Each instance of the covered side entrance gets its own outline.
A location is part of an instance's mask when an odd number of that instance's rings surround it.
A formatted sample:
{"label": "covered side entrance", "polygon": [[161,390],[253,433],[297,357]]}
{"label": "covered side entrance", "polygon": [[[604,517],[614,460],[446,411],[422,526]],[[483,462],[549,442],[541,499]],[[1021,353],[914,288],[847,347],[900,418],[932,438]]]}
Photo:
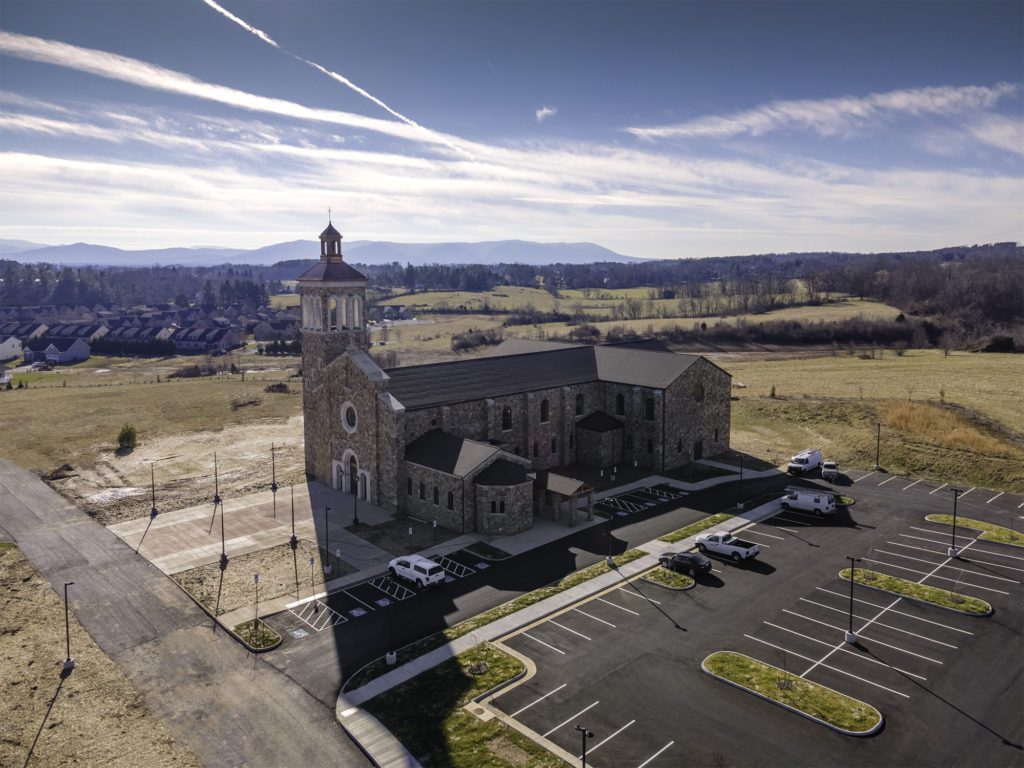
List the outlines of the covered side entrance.
{"label": "covered side entrance", "polygon": [[543,516],[547,510],[551,510],[552,519],[557,522],[561,517],[563,509],[568,505],[568,521],[570,526],[575,526],[579,512],[578,507],[580,498],[587,498],[586,511],[587,520],[593,520],[594,502],[594,488],[579,480],[547,471],[539,471],[534,481],[534,504],[535,514]]}

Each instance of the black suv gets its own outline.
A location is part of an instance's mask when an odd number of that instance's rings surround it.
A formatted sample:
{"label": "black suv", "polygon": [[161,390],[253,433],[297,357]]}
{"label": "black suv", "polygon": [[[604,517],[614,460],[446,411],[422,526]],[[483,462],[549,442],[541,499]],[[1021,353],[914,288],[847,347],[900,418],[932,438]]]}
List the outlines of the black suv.
{"label": "black suv", "polygon": [[687,573],[691,576],[708,574],[712,568],[712,561],[703,554],[686,552],[682,553],[667,552],[659,557],[660,566],[673,570]]}

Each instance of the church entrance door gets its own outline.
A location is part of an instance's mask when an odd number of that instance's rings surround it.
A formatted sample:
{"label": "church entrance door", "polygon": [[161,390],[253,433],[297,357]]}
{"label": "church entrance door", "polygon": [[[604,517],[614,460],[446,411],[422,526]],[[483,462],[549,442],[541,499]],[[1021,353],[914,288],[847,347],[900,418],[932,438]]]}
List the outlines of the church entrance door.
{"label": "church entrance door", "polygon": [[358,494],[359,487],[358,464],[356,456],[350,457],[348,472],[349,472],[349,480],[348,485],[349,491],[353,494]]}

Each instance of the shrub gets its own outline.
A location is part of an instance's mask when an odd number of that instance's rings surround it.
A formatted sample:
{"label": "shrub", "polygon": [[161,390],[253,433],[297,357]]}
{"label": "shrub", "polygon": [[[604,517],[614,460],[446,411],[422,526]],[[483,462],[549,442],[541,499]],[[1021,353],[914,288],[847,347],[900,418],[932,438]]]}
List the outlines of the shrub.
{"label": "shrub", "polygon": [[119,451],[127,453],[134,449],[137,443],[137,433],[135,427],[130,424],[124,424],[120,431],[117,439]]}

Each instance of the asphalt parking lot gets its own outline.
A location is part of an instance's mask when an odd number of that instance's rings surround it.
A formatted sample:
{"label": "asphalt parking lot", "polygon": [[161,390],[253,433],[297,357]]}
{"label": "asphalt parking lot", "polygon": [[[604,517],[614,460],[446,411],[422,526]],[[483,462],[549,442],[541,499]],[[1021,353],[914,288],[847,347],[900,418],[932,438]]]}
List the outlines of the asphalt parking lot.
{"label": "asphalt parking lot", "polygon": [[[947,557],[952,527],[927,522],[924,515],[953,511],[949,487],[875,473],[853,473],[843,490],[857,503],[827,519],[787,511],[740,534],[763,548],[759,560],[738,565],[723,561],[691,591],[674,592],[641,582],[606,593],[505,639],[506,645],[535,659],[537,674],[494,698],[492,705],[575,756],[580,754],[579,723],[595,734],[588,744],[588,764],[603,766],[744,765],[916,765],[1012,766],[1024,764],[1024,697],[1022,641],[1024,626],[1024,549],[977,540],[978,531],[958,530],[959,560]],[[879,734],[866,740],[842,736],[702,674],[699,662],[715,650],[736,650],[866,701],[881,710],[887,723]],[[850,646],[843,638],[849,622],[849,583],[838,576],[849,554],[863,558],[861,566],[985,599],[996,609],[990,618],[971,617],[856,586],[852,614],[859,642]],[[958,514],[1007,525],[1020,520],[1017,510],[1024,498],[975,490],[960,496]]]}

